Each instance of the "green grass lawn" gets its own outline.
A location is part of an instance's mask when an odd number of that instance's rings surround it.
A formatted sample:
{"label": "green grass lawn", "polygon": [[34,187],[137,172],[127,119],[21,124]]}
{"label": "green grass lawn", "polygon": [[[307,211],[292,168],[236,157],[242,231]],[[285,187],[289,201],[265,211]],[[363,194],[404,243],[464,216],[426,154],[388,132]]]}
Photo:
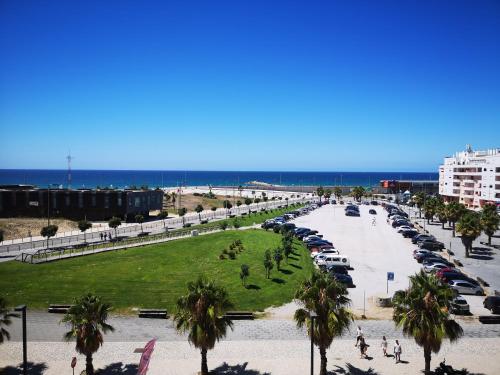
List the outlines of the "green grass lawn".
{"label": "green grass lawn", "polygon": [[[48,263],[38,264],[26,264],[15,261],[0,263],[0,295],[5,297],[10,305],[24,304],[33,309],[46,309],[50,303],[71,303],[74,298],[88,292],[96,293],[121,312],[130,312],[131,307],[162,308],[173,311],[177,298],[185,293],[187,282],[196,279],[200,274],[213,279],[228,290],[236,310],[258,311],[273,305],[279,305],[291,300],[299,283],[309,276],[313,268],[307,249],[297,241],[294,252],[287,265],[283,260],[281,272],[274,267],[270,279],[266,279],[263,259],[265,250],[279,247],[281,235],[261,230],[240,231],[228,231],[115,252],[110,252]],[[236,239],[240,239],[246,249],[233,260],[220,260],[218,255]],[[241,263],[250,266],[249,288],[243,287],[239,277]]]}

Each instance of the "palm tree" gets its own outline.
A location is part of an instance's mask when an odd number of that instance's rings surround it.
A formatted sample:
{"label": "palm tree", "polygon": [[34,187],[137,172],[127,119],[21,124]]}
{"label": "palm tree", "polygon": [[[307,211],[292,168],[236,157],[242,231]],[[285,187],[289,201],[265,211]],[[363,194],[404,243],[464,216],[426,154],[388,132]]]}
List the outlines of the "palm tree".
{"label": "palm tree", "polygon": [[[346,288],[341,284],[337,282],[326,274],[315,272],[309,280],[304,281],[296,292],[295,297],[303,307],[295,311],[294,318],[299,328],[306,325],[308,334],[312,339],[315,345],[319,347],[321,359],[321,364],[320,375],[327,375],[327,362],[326,351],[332,343],[334,338],[342,335],[349,327],[353,319],[352,313],[347,308],[350,302]],[[314,327],[311,326],[311,311],[317,315],[314,321]]]}
{"label": "palm tree", "polygon": [[454,238],[455,236],[455,228],[456,222],[460,220],[461,216],[466,212],[466,209],[464,205],[460,203],[456,202],[451,202],[446,205],[447,220],[448,219],[452,224],[452,234]]}
{"label": "palm tree", "polygon": [[2,297],[0,297],[0,345],[6,340],[10,340],[10,335],[8,331],[4,327],[10,326],[12,322],[10,318],[18,318],[19,316],[18,314],[10,312],[10,311],[7,307],[7,301]]}
{"label": "palm tree", "polygon": [[438,218],[439,222],[441,222],[442,226],[442,230],[443,229],[445,224],[448,220],[447,212],[445,204],[441,201],[439,201],[436,207],[436,214]]}
{"label": "palm tree", "polygon": [[421,192],[417,192],[412,198],[413,202],[416,204],[419,209],[419,216],[421,219],[421,213],[423,205],[426,199],[426,195],[424,192],[420,191]]}
{"label": "palm tree", "polygon": [[473,242],[481,233],[481,227],[480,216],[478,213],[471,211],[467,211],[462,215],[461,219],[457,222],[456,227],[456,231],[461,234],[461,240],[465,248],[465,253],[466,257],[469,257]]}
{"label": "palm tree", "polygon": [[339,200],[342,198],[342,189],[338,186],[334,188],[334,194],[338,201]]}
{"label": "palm tree", "polygon": [[225,337],[228,328],[232,328],[232,324],[231,320],[224,316],[225,312],[233,306],[229,300],[226,290],[210,281],[207,281],[200,277],[197,281],[188,283],[188,293],[177,300],[177,311],[174,318],[176,325],[176,329],[181,332],[188,332],[188,341],[201,351],[201,375],[208,375],[207,356],[207,351],[214,348],[216,342]]}
{"label": "palm tree", "polygon": [[483,206],[480,220],[482,228],[485,233],[488,237],[488,245],[491,245],[491,238],[499,228],[500,217],[497,213],[496,208],[493,204],[487,204]]}
{"label": "palm tree", "polygon": [[353,188],[351,193],[355,200],[359,201],[366,192],[364,188],[361,186],[357,186]]}
{"label": "palm tree", "polygon": [[436,213],[437,205],[437,200],[433,197],[431,197],[426,199],[424,205],[423,204],[424,214],[425,218],[426,218],[428,223],[431,221]]}
{"label": "palm tree", "polygon": [[451,342],[455,341],[463,335],[463,331],[459,324],[450,318],[449,309],[453,296],[453,292],[449,286],[440,282],[436,276],[427,274],[422,271],[420,273],[410,277],[410,288],[402,293],[395,294],[393,302],[394,306],[393,319],[397,327],[402,328],[404,335],[413,337],[416,343],[424,349],[425,369],[425,374],[430,374],[430,368],[432,352],[438,353],[444,338],[448,338]]}
{"label": "palm tree", "polygon": [[93,354],[103,345],[103,334],[114,331],[113,327],[106,323],[111,306],[102,302],[100,298],[91,294],[89,294],[75,300],[75,304],[70,308],[61,321],[70,325],[70,330],[65,334],[64,338],[68,341],[76,338],[76,351],[86,356],[86,375],[94,375],[93,360]]}
{"label": "palm tree", "polygon": [[86,243],[86,234],[85,232],[92,227],[92,223],[85,219],[78,222],[78,227],[80,231],[84,234],[84,243]]}
{"label": "palm tree", "polygon": [[316,193],[320,199],[320,203],[321,202],[321,198],[324,194],[324,188],[321,186],[319,186],[316,191]]}

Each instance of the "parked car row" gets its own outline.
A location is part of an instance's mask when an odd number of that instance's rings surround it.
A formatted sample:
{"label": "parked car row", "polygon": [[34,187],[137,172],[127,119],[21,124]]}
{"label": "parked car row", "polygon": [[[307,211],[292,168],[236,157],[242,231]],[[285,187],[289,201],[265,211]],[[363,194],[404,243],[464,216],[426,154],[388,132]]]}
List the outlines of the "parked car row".
{"label": "parked car row", "polygon": [[305,207],[295,210],[286,213],[281,216],[271,219],[266,220],[261,226],[261,228],[266,229],[273,229],[277,226],[282,226],[284,225],[291,229],[295,228],[295,224],[287,222],[297,217],[305,215],[318,208],[320,204],[312,204]]}

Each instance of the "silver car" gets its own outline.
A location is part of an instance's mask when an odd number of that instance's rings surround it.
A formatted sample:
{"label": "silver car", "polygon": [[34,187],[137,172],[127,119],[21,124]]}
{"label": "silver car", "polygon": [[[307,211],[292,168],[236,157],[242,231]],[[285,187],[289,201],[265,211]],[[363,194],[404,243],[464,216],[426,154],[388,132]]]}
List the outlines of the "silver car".
{"label": "silver car", "polygon": [[460,295],[458,295],[452,300],[451,305],[451,312],[455,314],[470,314],[470,307],[468,303],[465,299],[465,298]]}
{"label": "silver car", "polygon": [[449,283],[452,289],[456,290],[459,294],[467,294],[480,295],[484,295],[484,291],[483,290],[479,285],[475,285],[468,282],[464,280],[450,280]]}

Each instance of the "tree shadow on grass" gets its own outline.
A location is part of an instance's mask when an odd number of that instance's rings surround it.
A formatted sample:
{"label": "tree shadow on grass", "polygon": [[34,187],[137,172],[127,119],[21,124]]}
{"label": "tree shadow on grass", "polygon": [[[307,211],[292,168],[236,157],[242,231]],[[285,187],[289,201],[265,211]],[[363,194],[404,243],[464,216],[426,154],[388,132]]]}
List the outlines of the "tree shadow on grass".
{"label": "tree shadow on grass", "polygon": [[292,267],[298,269],[302,269],[302,266],[294,264],[288,264]]}
{"label": "tree shadow on grass", "polygon": [[[31,375],[40,375],[44,374],[48,367],[45,363],[38,363],[28,362],[27,365],[27,373]],[[21,363],[16,367],[9,366],[2,369],[0,369],[0,374],[3,375],[19,375],[23,374],[23,364]]]}
{"label": "tree shadow on grass", "polygon": [[138,365],[134,364],[129,364],[125,365],[121,362],[116,362],[96,371],[96,375],[136,375],[138,370]]}
{"label": "tree shadow on grass", "polygon": [[253,290],[259,290],[262,288],[257,285],[253,284],[250,284],[246,286],[246,289]]}
{"label": "tree shadow on grass", "polygon": [[210,374],[215,375],[272,375],[269,373],[262,373],[256,370],[246,369],[248,362],[241,364],[234,365],[230,365],[225,362],[223,364],[210,372]]}
{"label": "tree shadow on grass", "polygon": [[345,367],[343,367],[335,365],[336,369],[328,372],[328,375],[336,375],[340,374],[351,375],[379,375],[374,369],[370,367],[368,370],[363,370],[349,363],[346,363]]}
{"label": "tree shadow on grass", "polygon": [[295,261],[299,260],[299,258],[295,256],[289,256],[288,259],[290,260],[294,260]]}
{"label": "tree shadow on grass", "polygon": [[280,272],[286,275],[294,274],[293,273],[293,271],[286,269],[281,269]]}
{"label": "tree shadow on grass", "polygon": [[278,284],[284,284],[285,282],[286,281],[280,278],[272,278],[272,282],[274,282]]}

